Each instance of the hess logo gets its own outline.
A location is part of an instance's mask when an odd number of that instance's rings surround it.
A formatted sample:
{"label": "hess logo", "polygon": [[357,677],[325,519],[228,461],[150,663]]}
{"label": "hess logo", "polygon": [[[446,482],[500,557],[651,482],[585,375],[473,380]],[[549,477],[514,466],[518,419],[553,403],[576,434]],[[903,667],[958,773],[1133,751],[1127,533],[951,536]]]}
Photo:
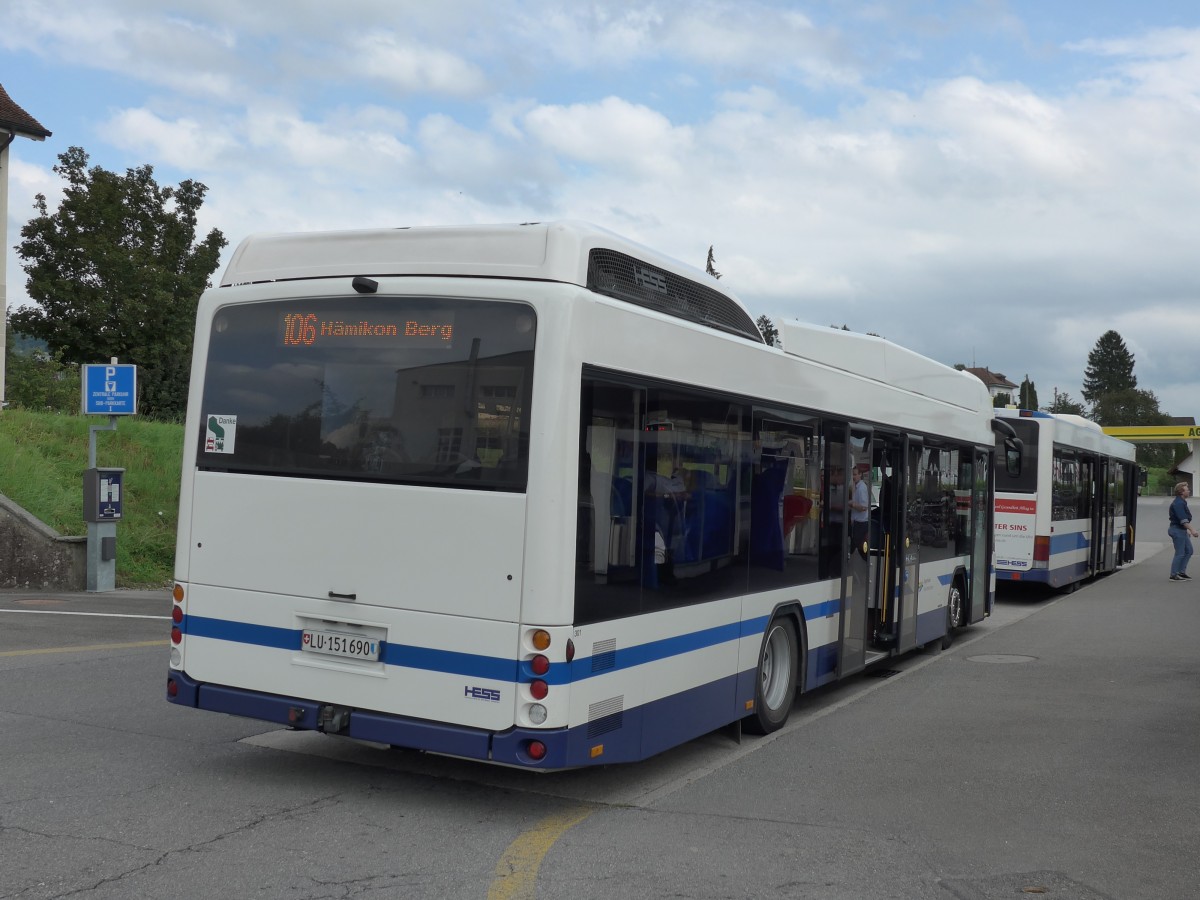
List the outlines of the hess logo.
{"label": "hess logo", "polygon": [[501,695],[500,690],[466,686],[464,688],[464,696],[472,699],[496,702],[500,701]]}

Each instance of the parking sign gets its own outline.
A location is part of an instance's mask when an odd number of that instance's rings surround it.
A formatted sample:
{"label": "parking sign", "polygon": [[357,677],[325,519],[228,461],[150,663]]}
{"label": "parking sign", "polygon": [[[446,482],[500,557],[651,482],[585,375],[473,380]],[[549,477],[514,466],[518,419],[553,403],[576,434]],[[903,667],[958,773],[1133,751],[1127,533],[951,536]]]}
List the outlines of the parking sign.
{"label": "parking sign", "polygon": [[136,365],[111,363],[106,365],[82,365],[82,412],[86,415],[136,415]]}

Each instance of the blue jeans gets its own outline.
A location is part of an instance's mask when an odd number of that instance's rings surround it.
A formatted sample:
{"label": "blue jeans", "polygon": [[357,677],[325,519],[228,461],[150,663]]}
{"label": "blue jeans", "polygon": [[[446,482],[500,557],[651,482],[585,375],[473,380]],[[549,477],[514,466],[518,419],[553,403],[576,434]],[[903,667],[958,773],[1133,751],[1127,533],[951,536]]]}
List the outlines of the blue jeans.
{"label": "blue jeans", "polygon": [[1174,576],[1179,574],[1186,573],[1187,566],[1193,552],[1191,540],[1186,529],[1180,526],[1171,525],[1168,530],[1174,546],[1174,554],[1171,565],[1170,575]]}

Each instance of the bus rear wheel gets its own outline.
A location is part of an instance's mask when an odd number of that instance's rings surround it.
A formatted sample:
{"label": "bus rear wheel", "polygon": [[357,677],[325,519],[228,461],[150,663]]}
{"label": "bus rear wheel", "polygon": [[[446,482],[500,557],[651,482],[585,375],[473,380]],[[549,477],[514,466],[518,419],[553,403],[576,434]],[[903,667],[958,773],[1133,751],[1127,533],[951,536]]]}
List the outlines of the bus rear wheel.
{"label": "bus rear wheel", "polygon": [[948,649],[953,643],[955,632],[964,625],[963,591],[961,582],[956,578],[950,588],[947,600],[947,630],[941,641],[941,649]]}
{"label": "bus rear wheel", "polygon": [[745,728],[753,733],[768,734],[782,727],[787,720],[797,692],[800,652],[795,626],[792,620],[786,616],[773,619],[766,632],[760,654],[756,682],[754,713],[743,721]]}

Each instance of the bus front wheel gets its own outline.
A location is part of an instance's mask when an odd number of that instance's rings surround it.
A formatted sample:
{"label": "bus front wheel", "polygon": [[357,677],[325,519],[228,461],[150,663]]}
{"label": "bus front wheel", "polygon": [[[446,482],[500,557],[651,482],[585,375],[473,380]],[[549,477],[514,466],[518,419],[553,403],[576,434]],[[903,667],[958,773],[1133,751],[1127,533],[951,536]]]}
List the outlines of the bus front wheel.
{"label": "bus front wheel", "polygon": [[797,692],[800,651],[795,626],[792,620],[786,616],[774,619],[768,627],[760,653],[755,690],[754,713],[745,719],[744,725],[748,731],[759,734],[768,734],[780,728],[787,720]]}

